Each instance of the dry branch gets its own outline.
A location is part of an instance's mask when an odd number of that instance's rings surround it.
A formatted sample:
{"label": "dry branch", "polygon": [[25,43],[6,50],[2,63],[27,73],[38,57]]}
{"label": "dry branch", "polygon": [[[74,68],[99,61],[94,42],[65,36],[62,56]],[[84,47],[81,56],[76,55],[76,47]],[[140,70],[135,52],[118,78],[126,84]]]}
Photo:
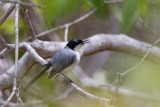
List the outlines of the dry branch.
{"label": "dry branch", "polygon": [[0,59],[3,59],[5,55],[5,54],[8,50],[8,48],[4,48],[0,53]]}
{"label": "dry branch", "polygon": [[32,34],[32,39],[34,40],[38,39],[36,37],[36,35],[31,22],[30,19],[28,12],[28,11],[29,10],[24,8],[24,12],[27,22],[27,23]]}
{"label": "dry branch", "polygon": [[[109,104],[109,100],[104,98],[98,97],[85,91],[77,86],[77,85],[72,82],[69,81],[71,80],[67,80],[69,79],[64,76],[60,74],[61,75],[57,75],[56,78],[61,81],[65,83],[69,83],[69,84],[73,89],[74,87],[74,90],[77,94],[82,96],[92,101],[98,102],[104,105],[107,105]],[[105,106],[107,107],[109,106]]]}
{"label": "dry branch", "polygon": [[41,6],[36,4],[25,2],[18,0],[0,0],[1,1],[5,3],[16,3],[29,6],[33,7],[44,8],[44,6]]}
{"label": "dry branch", "polygon": [[[109,50],[117,51],[125,53],[139,57],[143,57],[151,46],[152,48],[146,59],[155,63],[160,63],[160,54],[156,54],[159,53],[160,53],[160,48],[159,48],[155,46],[153,46],[153,48],[151,44],[140,41],[129,37],[123,34],[98,34],[89,38],[91,42],[90,43],[85,45],[84,53],[83,55],[85,56],[97,53],[102,51]],[[41,56],[45,58],[51,57],[53,54],[63,48],[66,43],[62,42],[58,42],[38,41],[36,42],[28,42],[28,44],[30,44],[40,55]]]}
{"label": "dry branch", "polygon": [[3,106],[5,106],[5,105],[9,103],[7,102],[11,102],[10,101],[16,92],[17,88],[17,77],[16,79],[17,75],[18,67],[18,63],[19,49],[18,45],[19,43],[19,32],[18,25],[19,11],[19,4],[16,4],[15,9],[15,61],[14,74],[13,72],[14,76],[12,77],[14,77],[13,81],[13,85],[12,92],[8,98],[7,99]]}
{"label": "dry branch", "polygon": [[0,26],[1,26],[11,13],[14,9],[15,7],[15,3],[12,3],[8,9],[5,13],[0,20]]}
{"label": "dry branch", "polygon": [[87,18],[94,13],[97,9],[98,8],[96,8],[92,10],[79,18],[73,21],[60,26],[53,28],[49,30],[47,30],[36,35],[38,37],[40,37],[52,32],[54,32],[56,30],[64,28],[69,27]]}

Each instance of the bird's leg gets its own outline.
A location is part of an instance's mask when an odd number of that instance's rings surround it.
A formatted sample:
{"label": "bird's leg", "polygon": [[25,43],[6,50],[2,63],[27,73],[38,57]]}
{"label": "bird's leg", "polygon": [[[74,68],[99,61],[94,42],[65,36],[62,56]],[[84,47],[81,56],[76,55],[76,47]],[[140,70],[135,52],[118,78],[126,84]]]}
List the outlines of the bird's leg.
{"label": "bird's leg", "polygon": [[56,73],[55,76],[56,79],[58,79],[60,74],[62,73]]}
{"label": "bird's leg", "polygon": [[73,83],[73,81],[63,74],[62,74],[65,78],[64,84],[65,83],[66,85],[70,85],[68,84]]}
{"label": "bird's leg", "polygon": [[73,83],[73,81],[63,74],[59,73],[58,73],[55,75],[56,79],[57,79],[63,82],[65,83],[63,84],[70,85],[68,84]]}

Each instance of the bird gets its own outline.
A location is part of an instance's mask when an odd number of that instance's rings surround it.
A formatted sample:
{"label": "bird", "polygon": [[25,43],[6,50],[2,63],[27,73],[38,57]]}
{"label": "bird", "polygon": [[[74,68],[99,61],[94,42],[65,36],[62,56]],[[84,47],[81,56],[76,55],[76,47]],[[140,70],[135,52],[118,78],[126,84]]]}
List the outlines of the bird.
{"label": "bird", "polygon": [[45,68],[34,78],[24,87],[24,90],[27,91],[41,76],[47,72],[51,72],[50,73],[48,77],[48,79],[49,79],[56,75],[57,74],[62,74],[66,72],[71,71],[80,61],[80,59],[83,53],[83,48],[84,44],[91,42],[87,39],[83,40],[77,39],[73,39],[69,41],[65,47],[54,55],[52,56],[51,60],[47,63]]}

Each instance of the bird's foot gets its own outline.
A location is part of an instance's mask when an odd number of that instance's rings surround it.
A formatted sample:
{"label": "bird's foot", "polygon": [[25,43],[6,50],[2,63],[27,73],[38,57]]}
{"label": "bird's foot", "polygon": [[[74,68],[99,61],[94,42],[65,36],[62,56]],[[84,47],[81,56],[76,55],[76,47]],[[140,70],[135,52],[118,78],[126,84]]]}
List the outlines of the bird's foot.
{"label": "bird's foot", "polygon": [[64,81],[63,81],[65,85],[70,85],[68,84],[73,83],[73,81],[63,74],[62,74],[64,77]]}
{"label": "bird's foot", "polygon": [[73,81],[63,74],[59,73],[58,72],[55,76],[55,78],[61,81],[66,85],[70,85],[68,84],[73,83]]}

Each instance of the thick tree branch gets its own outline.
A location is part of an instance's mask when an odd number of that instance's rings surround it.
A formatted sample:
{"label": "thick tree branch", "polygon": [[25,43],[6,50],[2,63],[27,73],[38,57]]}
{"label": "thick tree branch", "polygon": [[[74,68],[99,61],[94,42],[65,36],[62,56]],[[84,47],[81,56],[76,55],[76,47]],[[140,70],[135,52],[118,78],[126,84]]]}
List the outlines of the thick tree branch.
{"label": "thick tree branch", "polygon": [[[146,59],[150,60],[151,61],[156,63],[160,63],[160,54],[156,54],[159,53],[160,53],[160,48],[159,48],[155,46],[153,46],[153,48],[151,44],[140,41],[129,37],[123,34],[98,34],[89,38],[91,42],[90,43],[85,45],[84,53],[83,55],[85,56],[93,54],[99,52],[107,50],[110,50],[117,51],[125,53],[139,57],[143,57],[151,46],[152,48]],[[66,43],[62,42],[56,42],[38,41],[36,42],[27,42],[36,50],[37,50],[40,55],[42,55],[42,57],[50,57],[56,52],[63,48]]]}
{"label": "thick tree branch", "polygon": [[146,53],[151,46],[152,48],[146,59],[148,59],[148,60],[156,63],[160,63],[160,55],[156,53],[158,53],[160,52],[160,48],[155,46],[152,47],[152,45],[148,43],[143,42],[129,37],[123,34],[98,34],[90,38],[91,42],[92,41],[90,44],[86,45],[84,55],[88,55],[93,54],[97,52],[108,50],[118,51],[121,52],[136,56],[142,58]]}
{"label": "thick tree branch", "polygon": [[[17,79],[19,80],[32,65],[35,61],[33,59],[27,51],[19,61],[18,64]],[[7,72],[0,75],[0,89],[3,89],[8,87],[12,85],[14,77],[14,66],[12,66]]]}

